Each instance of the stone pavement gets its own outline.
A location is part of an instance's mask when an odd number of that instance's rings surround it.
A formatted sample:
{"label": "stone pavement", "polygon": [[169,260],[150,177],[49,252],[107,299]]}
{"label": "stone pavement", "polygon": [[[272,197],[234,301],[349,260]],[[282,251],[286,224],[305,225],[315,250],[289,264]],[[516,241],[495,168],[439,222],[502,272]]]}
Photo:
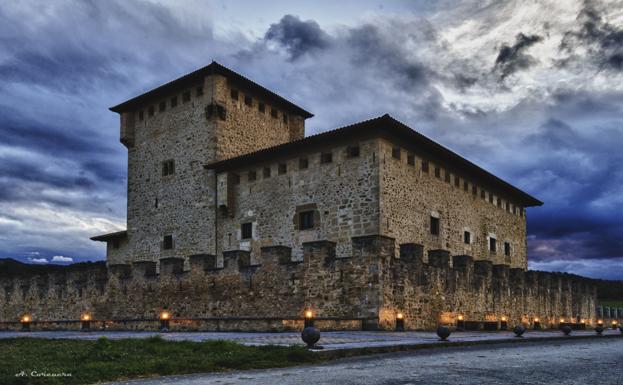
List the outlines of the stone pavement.
{"label": "stone pavement", "polygon": [[[85,332],[73,331],[43,331],[21,332],[4,331],[0,333],[0,338],[28,337],[81,339],[92,340],[101,337],[106,337],[111,339],[132,338],[146,338],[151,336],[160,335],[166,340],[181,341],[230,340],[246,345],[304,345],[298,332],[263,333],[241,332],[176,332],[162,333],[154,332],[100,331]],[[319,344],[324,347],[324,351],[373,348],[386,349],[404,347],[412,347],[442,344],[434,332],[423,332],[419,331],[409,332],[333,331],[335,332],[322,332]],[[516,340],[513,333],[509,331],[485,332],[479,331],[453,332],[449,339],[453,343],[486,343],[503,342],[507,340]],[[557,330],[547,330],[545,331],[527,331],[524,335],[524,340],[531,340],[557,338],[564,339],[563,333]],[[569,338],[595,336],[595,332],[591,330],[581,331],[574,330]],[[607,329],[603,335],[622,335],[618,330]]]}

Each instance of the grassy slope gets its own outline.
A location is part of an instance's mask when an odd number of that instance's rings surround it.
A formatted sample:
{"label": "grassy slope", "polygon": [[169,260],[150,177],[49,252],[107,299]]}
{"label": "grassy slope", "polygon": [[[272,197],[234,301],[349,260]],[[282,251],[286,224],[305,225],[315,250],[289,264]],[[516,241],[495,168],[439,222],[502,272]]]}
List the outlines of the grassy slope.
{"label": "grassy slope", "polygon": [[[0,340],[0,384],[6,385],[19,384],[88,384],[98,382],[158,375],[167,375],[187,373],[288,366],[319,361],[318,357],[301,347],[283,347],[273,346],[251,347],[225,341],[187,342],[173,342],[156,337],[148,339],[109,340],[103,337],[96,341],[22,338]],[[40,373],[71,373],[72,377],[52,377],[14,376],[22,370],[29,374],[34,370]]]}

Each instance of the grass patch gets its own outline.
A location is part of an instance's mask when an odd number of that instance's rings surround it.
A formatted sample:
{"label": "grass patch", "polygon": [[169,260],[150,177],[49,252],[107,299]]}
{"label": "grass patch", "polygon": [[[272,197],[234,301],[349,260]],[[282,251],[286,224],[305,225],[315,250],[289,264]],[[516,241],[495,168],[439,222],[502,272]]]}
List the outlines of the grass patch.
{"label": "grass patch", "polygon": [[615,307],[619,308],[623,308],[623,301],[619,300],[598,300],[598,304],[604,306]]}
{"label": "grass patch", "polygon": [[[159,337],[145,339],[131,339],[111,340],[103,337],[95,341],[27,338],[0,339],[0,384],[7,385],[20,384],[90,384],[98,382],[162,375],[185,374],[190,373],[292,366],[305,363],[312,363],[322,361],[319,357],[302,347],[263,346],[253,347],[227,341],[209,341],[201,342],[179,341],[166,341]],[[52,374],[70,373],[72,377],[39,377],[31,375],[33,371]],[[24,372],[23,376],[15,375]]]}

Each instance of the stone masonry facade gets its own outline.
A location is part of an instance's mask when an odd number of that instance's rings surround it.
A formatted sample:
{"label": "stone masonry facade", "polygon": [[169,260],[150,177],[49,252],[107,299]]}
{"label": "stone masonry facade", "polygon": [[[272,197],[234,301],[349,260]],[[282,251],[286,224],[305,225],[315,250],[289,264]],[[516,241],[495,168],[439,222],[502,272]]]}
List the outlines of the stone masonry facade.
{"label": "stone masonry facade", "polygon": [[8,321],[27,311],[44,320],[66,320],[85,312],[115,325],[139,325],[166,307],[188,328],[250,328],[248,318],[262,318],[261,328],[280,329],[294,326],[306,307],[313,310],[333,328],[391,328],[397,311],[405,314],[407,327],[415,329],[453,322],[459,314],[475,319],[498,319],[502,316],[528,324],[535,316],[552,321],[562,316],[594,320],[595,291],[590,281],[577,277],[527,271],[526,207],[543,203],[494,176],[387,115],[305,138],[305,121],[311,113],[215,62],[207,66],[110,109],[120,114],[120,140],[128,148],[128,201],[127,230],[91,238],[107,244],[107,264],[81,265],[46,273],[40,272],[0,278],[3,284],[1,321]]}

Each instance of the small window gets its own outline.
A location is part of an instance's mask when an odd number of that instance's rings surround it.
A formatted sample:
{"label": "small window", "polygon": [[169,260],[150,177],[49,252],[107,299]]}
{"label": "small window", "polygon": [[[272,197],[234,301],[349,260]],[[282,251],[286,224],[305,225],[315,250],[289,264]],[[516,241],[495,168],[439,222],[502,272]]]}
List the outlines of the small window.
{"label": "small window", "polygon": [[175,165],[174,160],[170,159],[169,160],[165,160],[162,164],[162,175],[164,176],[173,175],[175,172]]}
{"label": "small window", "polygon": [[502,202],[500,197],[498,197],[497,200],[497,206],[500,207],[502,206]]}
{"label": "small window", "polygon": [[248,94],[245,94],[244,101],[245,105],[250,106],[252,106],[252,96]]}
{"label": "small window", "polygon": [[431,216],[430,219],[430,233],[433,235],[439,235],[439,228],[440,222],[439,218]]}
{"label": "small window", "polygon": [[492,252],[496,252],[497,247],[497,243],[496,238],[492,237],[490,237],[489,240],[489,251]]}
{"label": "small window", "polygon": [[248,181],[255,181],[257,177],[256,172],[257,171],[249,171],[248,174]]}
{"label": "small window", "polygon": [[305,211],[299,213],[299,230],[312,229],[314,226],[314,211]]}
{"label": "small window", "polygon": [[203,95],[203,88],[204,87],[200,86],[196,88],[196,96],[199,97]]}
{"label": "small window", "polygon": [[258,111],[261,113],[265,113],[265,103],[263,102],[259,102],[258,105]]}
{"label": "small window", "polygon": [[477,187],[473,182],[472,184],[472,194],[475,196],[477,196]]}
{"label": "small window", "polygon": [[285,163],[280,163],[278,166],[278,174],[281,175],[285,174],[287,171],[287,164]]}
{"label": "small window", "polygon": [[143,111],[139,111],[138,115],[139,121],[145,120],[144,119],[144,113]]}
{"label": "small window", "polygon": [[481,190],[481,199],[486,200],[486,191],[482,189]]}
{"label": "small window", "polygon": [[435,177],[440,178],[441,176],[441,172],[440,167],[436,166],[435,165],[434,172]]}
{"label": "small window", "polygon": [[464,231],[464,243],[467,244],[471,244],[471,233],[468,231]]}
{"label": "small window", "polygon": [[456,188],[460,187],[460,177],[457,175],[455,175],[454,184]]}
{"label": "small window", "polygon": [[347,157],[350,158],[359,157],[360,153],[360,149],[359,146],[351,146],[347,147]]}
{"label": "small window", "polygon": [[463,187],[464,191],[468,191],[469,189],[469,184],[467,180],[464,180],[463,185]]}
{"label": "small window", "polygon": [[509,242],[505,242],[504,245],[504,252],[505,256],[510,256],[511,254],[511,246]]}
{"label": "small window", "polygon": [[333,162],[332,161],[332,153],[330,152],[326,153],[322,153],[321,156],[321,164],[325,164]]}
{"label": "small window", "polygon": [[401,151],[400,147],[393,147],[392,150],[392,158],[400,160],[401,158]]}
{"label": "small window", "polygon": [[451,181],[451,173],[446,169],[445,175],[444,178],[446,183],[450,183]]}
{"label": "small window", "polygon": [[149,117],[154,116],[154,112],[155,112],[154,106],[150,106],[148,109],[148,115],[151,116]]}
{"label": "small window", "polygon": [[182,93],[182,101],[185,103],[190,101],[191,97],[190,91],[189,91]]}
{"label": "small window", "polygon": [[241,239],[251,239],[252,237],[252,227],[253,227],[251,222],[247,222],[249,223],[243,223],[241,226]]}
{"label": "small window", "polygon": [[165,235],[163,239],[163,248],[164,250],[168,250],[173,249],[173,239],[172,235]]}
{"label": "small window", "polygon": [[513,214],[517,214],[517,206],[513,205]]}
{"label": "small window", "polygon": [[493,193],[489,192],[489,202],[491,203],[495,202],[494,201]]}
{"label": "small window", "polygon": [[414,166],[415,164],[415,155],[413,154],[407,154],[407,164],[411,166]]}
{"label": "small window", "polygon": [[282,117],[284,125],[285,124],[289,123],[288,122],[288,115],[284,113]]}
{"label": "small window", "polygon": [[426,173],[430,172],[429,171],[429,165],[428,161],[424,160],[422,160],[422,171]]}
{"label": "small window", "polygon": [[159,103],[159,112],[164,112],[166,108],[166,103],[164,101]]}
{"label": "small window", "polygon": [[263,177],[265,178],[269,178],[271,175],[271,168],[269,167],[264,167],[263,170]]}
{"label": "small window", "polygon": [[238,101],[239,95],[238,90],[234,89],[231,89],[230,92],[230,96],[232,100]]}
{"label": "small window", "polygon": [[276,118],[278,117],[278,113],[277,109],[273,108],[271,108],[271,116],[272,118]]}
{"label": "small window", "polygon": [[217,117],[221,120],[226,120],[226,111],[224,107],[218,104],[213,103],[206,106],[206,118],[209,119],[214,118],[212,117]]}
{"label": "small window", "polygon": [[307,169],[309,167],[309,163],[308,158],[300,158],[299,161],[299,169]]}
{"label": "small window", "polygon": [[178,101],[177,96],[173,97],[172,97],[170,101],[171,108],[173,108],[177,106],[178,105]]}

